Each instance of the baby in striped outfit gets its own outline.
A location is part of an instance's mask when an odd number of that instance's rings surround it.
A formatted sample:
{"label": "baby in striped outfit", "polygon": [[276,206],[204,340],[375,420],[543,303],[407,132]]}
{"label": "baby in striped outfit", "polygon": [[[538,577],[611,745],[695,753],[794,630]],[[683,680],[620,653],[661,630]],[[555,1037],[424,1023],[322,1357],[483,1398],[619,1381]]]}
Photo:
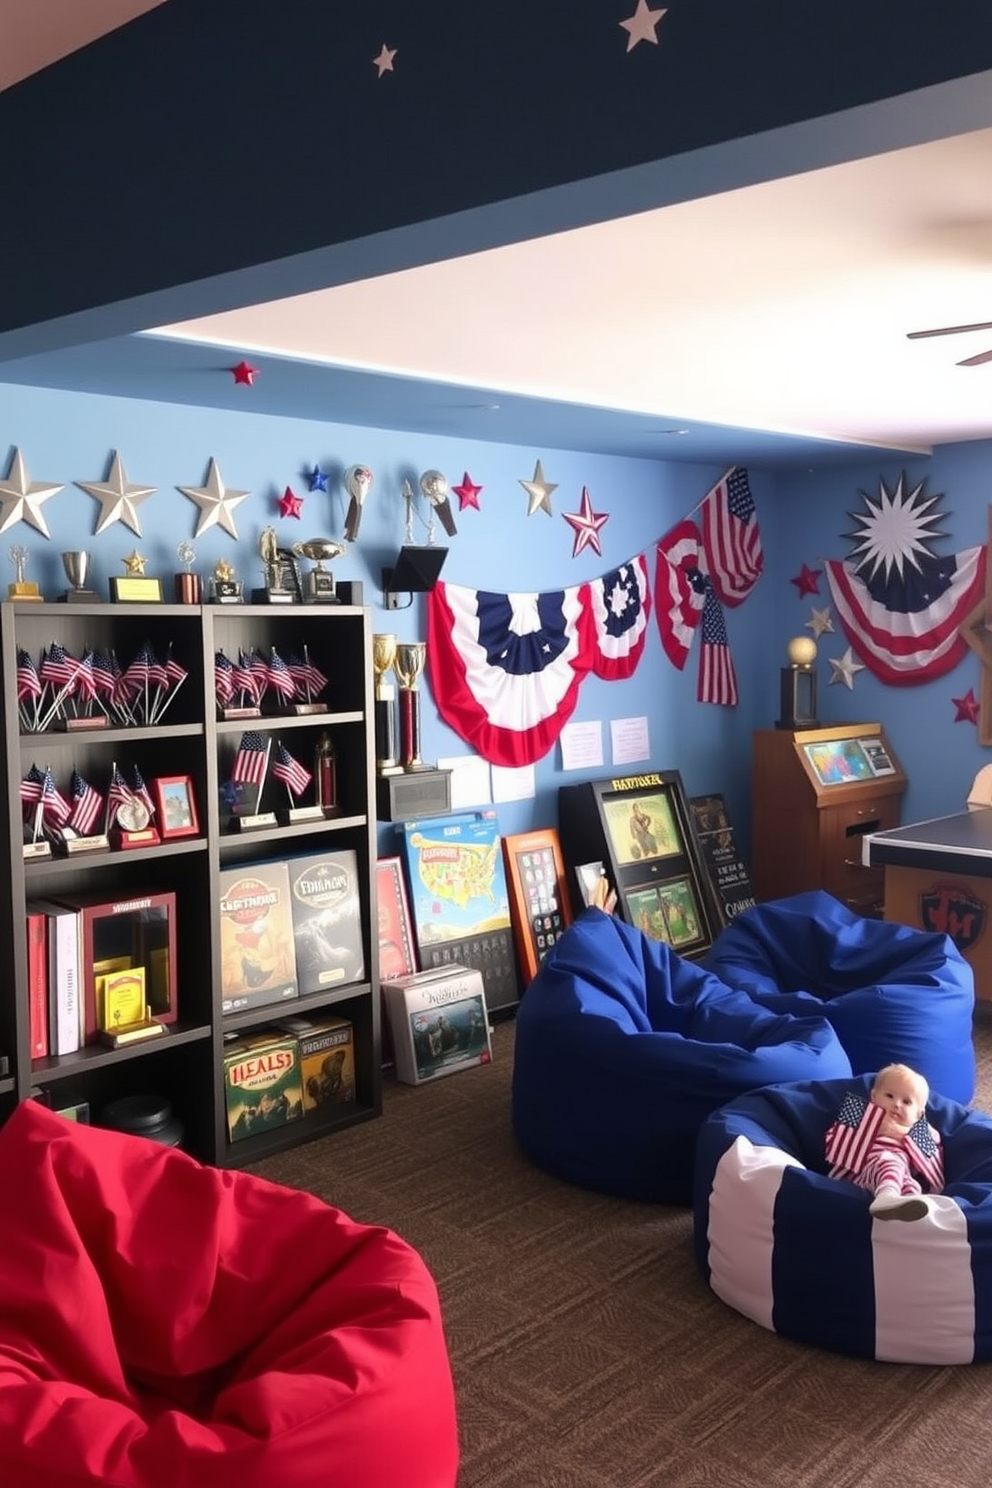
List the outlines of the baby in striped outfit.
{"label": "baby in striped outfit", "polygon": [[879,1220],[917,1220],[930,1211],[923,1185],[931,1192],[940,1192],[944,1178],[940,1134],[925,1118],[929,1087],[924,1077],[904,1064],[891,1064],[878,1071],[866,1103],[861,1091],[848,1091],[837,1117],[826,1133],[826,1154],[831,1176],[844,1178],[875,1193],[869,1211]]}

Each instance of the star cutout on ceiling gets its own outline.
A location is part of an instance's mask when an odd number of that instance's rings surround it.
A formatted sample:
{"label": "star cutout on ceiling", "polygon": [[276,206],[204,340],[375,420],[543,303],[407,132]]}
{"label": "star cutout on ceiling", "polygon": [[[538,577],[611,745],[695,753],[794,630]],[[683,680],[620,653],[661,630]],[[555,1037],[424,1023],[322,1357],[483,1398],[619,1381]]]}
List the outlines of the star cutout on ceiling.
{"label": "star cutout on ceiling", "polygon": [[832,674],[829,680],[830,685],[842,683],[849,689],[853,691],[855,674],[865,669],[864,665],[854,660],[852,649],[848,647],[842,657],[835,659],[830,657],[829,662],[832,670]]}
{"label": "star cutout on ceiling", "polygon": [[599,535],[601,529],[609,519],[609,514],[593,512],[590,496],[587,488],[583,486],[580,513],[573,514],[563,513],[564,518],[574,530],[575,534],[573,545],[572,558],[577,557],[587,545],[596,553],[601,556],[602,552]]}
{"label": "star cutout on ceiling", "polygon": [[627,54],[641,41],[658,45],[658,39],[656,34],[658,25],[667,13],[667,8],[651,9],[645,0],[637,0],[637,6],[634,15],[618,24],[628,32]]}
{"label": "star cutout on ceiling", "polygon": [[253,385],[254,379],[258,374],[258,369],[254,368],[246,361],[242,360],[235,366],[228,369],[232,374],[235,384]]}
{"label": "star cutout on ceiling", "polygon": [[96,499],[101,504],[94,535],[98,535],[115,522],[121,522],[137,535],[142,535],[137,507],[156,491],[155,487],[146,487],[128,482],[120,453],[115,450],[106,482],[75,482],[78,486]]}
{"label": "star cutout on ceiling", "polygon": [[978,724],[980,712],[980,703],[973,693],[973,689],[969,687],[967,693],[961,697],[951,698],[956,710],[954,722],[965,721],[974,724]]}
{"label": "star cutout on ceiling", "polygon": [[0,533],[7,530],[21,521],[25,521],[50,540],[50,534],[41,508],[44,502],[63,489],[63,485],[32,482],[19,447],[15,449],[6,480],[0,482]]}
{"label": "star cutout on ceiling", "polygon": [[200,515],[194,536],[198,538],[206,531],[219,524],[234,540],[238,537],[233,515],[235,508],[249,496],[250,491],[227,489],[224,484],[216,460],[211,456],[206,485],[198,488],[176,487],[200,508]]}
{"label": "star cutout on ceiling", "polygon": [[537,459],[533,479],[529,481],[521,479],[519,482],[528,494],[529,500],[527,516],[532,516],[536,512],[543,509],[549,516],[553,516],[550,499],[551,495],[557,487],[557,483],[550,483],[545,480],[541,461]]}
{"label": "star cutout on ceiling", "polygon": [[307,474],[308,488],[311,493],[327,491],[328,475],[315,465],[312,470]]}
{"label": "star cutout on ceiling", "polygon": [[288,485],[278,500],[279,511],[282,517],[294,517],[300,521],[304,498],[298,497]]}
{"label": "star cutout on ceiling", "polygon": [[373,60],[373,64],[377,69],[377,76],[381,78],[385,72],[394,72],[394,59],[397,54],[397,48],[390,49],[383,43],[379,54]]}
{"label": "star cutout on ceiling", "polygon": [[459,511],[470,507],[480,510],[478,498],[484,488],[472,482],[467,470],[460,485],[453,486],[452,491],[459,497]]}
{"label": "star cutout on ceiling", "polygon": [[803,598],[807,595],[819,594],[819,580],[822,570],[818,569],[811,569],[803,562],[800,574],[789,581],[797,586],[799,597]]}
{"label": "star cutout on ceiling", "polygon": [[811,613],[811,619],[805,622],[805,628],[810,628],[815,638],[819,639],[824,633],[834,633],[834,625],[832,620],[829,605],[820,611],[813,606]]}

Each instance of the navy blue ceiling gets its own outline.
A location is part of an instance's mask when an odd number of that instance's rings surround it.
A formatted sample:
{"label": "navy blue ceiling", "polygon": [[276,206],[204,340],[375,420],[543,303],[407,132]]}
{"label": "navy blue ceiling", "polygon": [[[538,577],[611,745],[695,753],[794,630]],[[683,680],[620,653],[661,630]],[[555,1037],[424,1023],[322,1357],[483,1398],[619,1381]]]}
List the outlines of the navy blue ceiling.
{"label": "navy blue ceiling", "polygon": [[[0,377],[77,386],[111,380],[108,347],[46,373],[34,356],[119,337],[122,362],[142,366],[150,353],[129,332],[594,220],[628,191],[626,211],[655,206],[664,194],[702,194],[718,147],[734,140],[779,139],[792,127],[992,69],[992,6],[976,0],[786,0],[670,0],[660,34],[671,46],[638,45],[628,56],[619,22],[633,13],[635,0],[502,0],[475,6],[462,0],[334,0],[172,0],[0,95],[0,138],[6,142],[0,234]],[[296,410],[343,405],[332,368]],[[634,419],[628,431],[640,451],[678,457],[657,447],[659,420]],[[384,43],[397,48],[404,65],[380,80],[371,61]],[[157,396],[170,397],[165,353]],[[203,357],[185,349],[193,380]]]}

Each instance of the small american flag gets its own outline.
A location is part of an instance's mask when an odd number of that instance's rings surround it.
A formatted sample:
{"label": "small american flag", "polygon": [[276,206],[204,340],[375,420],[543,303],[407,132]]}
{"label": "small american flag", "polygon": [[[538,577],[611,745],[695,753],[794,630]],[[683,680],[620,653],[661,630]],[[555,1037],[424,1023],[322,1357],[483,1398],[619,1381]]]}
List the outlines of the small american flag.
{"label": "small american flag", "polygon": [[58,827],[65,825],[71,814],[71,805],[57,788],[50,768],[46,768],[41,798],[43,820]]}
{"label": "small american flag", "polygon": [[149,817],[152,821],[157,813],[150,793],[136,764],[133,768],[133,793],[145,806],[149,813]]}
{"label": "small american flag", "polygon": [[311,772],[293,757],[280,742],[277,747],[272,770],[273,776],[283,782],[294,797],[299,797],[309,784],[312,778]]}
{"label": "small american flag", "polygon": [[25,650],[19,649],[17,653],[16,679],[17,687],[17,698],[20,703],[26,699],[40,697],[42,690],[42,685],[32,658]]}
{"label": "small american flag", "polygon": [[709,580],[707,580],[702,622],[702,637],[697,692],[697,699],[702,702],[733,706],[738,703],[738,688],[722,608]]}
{"label": "small american flag", "polygon": [[21,780],[19,792],[21,802],[27,805],[35,805],[40,802],[45,778],[43,773],[36,765],[32,765],[26,776]]}
{"label": "small american flag", "polygon": [[48,649],[43,658],[40,669],[40,679],[54,687],[62,688],[71,684],[76,675],[77,663],[59,642],[54,642]]}
{"label": "small american flag", "polygon": [[222,706],[229,702],[235,691],[235,684],[234,665],[222,650],[215,653],[214,663],[215,675],[215,692],[218,702]]}
{"label": "small american flag", "polygon": [[296,696],[296,683],[286,662],[273,647],[267,667],[269,685],[283,700],[288,702]]}
{"label": "small american flag", "polygon": [[701,503],[703,541],[711,579],[718,598],[732,608],[741,603],[751,591],[763,569],[763,554],[756,510],[750,491],[747,471],[741,467],[731,467]]}
{"label": "small american flag", "polygon": [[257,731],[250,731],[242,734],[232,770],[231,781],[261,785],[266,772],[269,748],[269,742]]}
{"label": "small american flag", "polygon": [[109,815],[114,818],[118,807],[132,800],[132,793],[121,775],[118,767],[115,763],[112,768],[107,800]]}
{"label": "small american flag", "polygon": [[[861,1091],[850,1090],[845,1093],[836,1120],[827,1131],[825,1147],[831,1176],[846,1176],[860,1171],[886,1113],[884,1108],[869,1101]],[[904,1139],[911,1168],[925,1179],[931,1191],[940,1192],[944,1182],[944,1170],[940,1144],[934,1140],[925,1112]]]}
{"label": "small american flag", "polygon": [[84,837],[91,835],[94,826],[104,806],[103,796],[84,780],[78,772],[73,770],[71,778],[71,793],[72,809],[67,825]]}

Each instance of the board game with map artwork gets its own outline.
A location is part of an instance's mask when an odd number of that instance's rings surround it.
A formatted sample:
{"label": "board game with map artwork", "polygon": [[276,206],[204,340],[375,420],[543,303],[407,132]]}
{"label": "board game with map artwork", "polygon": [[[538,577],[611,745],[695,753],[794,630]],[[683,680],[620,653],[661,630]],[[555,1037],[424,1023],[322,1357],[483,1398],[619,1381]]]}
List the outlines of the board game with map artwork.
{"label": "board game with map artwork", "polygon": [[506,876],[497,813],[489,809],[405,823],[398,827],[419,960],[423,970],[455,964],[478,969],[484,980],[488,1007],[491,1012],[514,1006],[519,1000],[519,982]]}

